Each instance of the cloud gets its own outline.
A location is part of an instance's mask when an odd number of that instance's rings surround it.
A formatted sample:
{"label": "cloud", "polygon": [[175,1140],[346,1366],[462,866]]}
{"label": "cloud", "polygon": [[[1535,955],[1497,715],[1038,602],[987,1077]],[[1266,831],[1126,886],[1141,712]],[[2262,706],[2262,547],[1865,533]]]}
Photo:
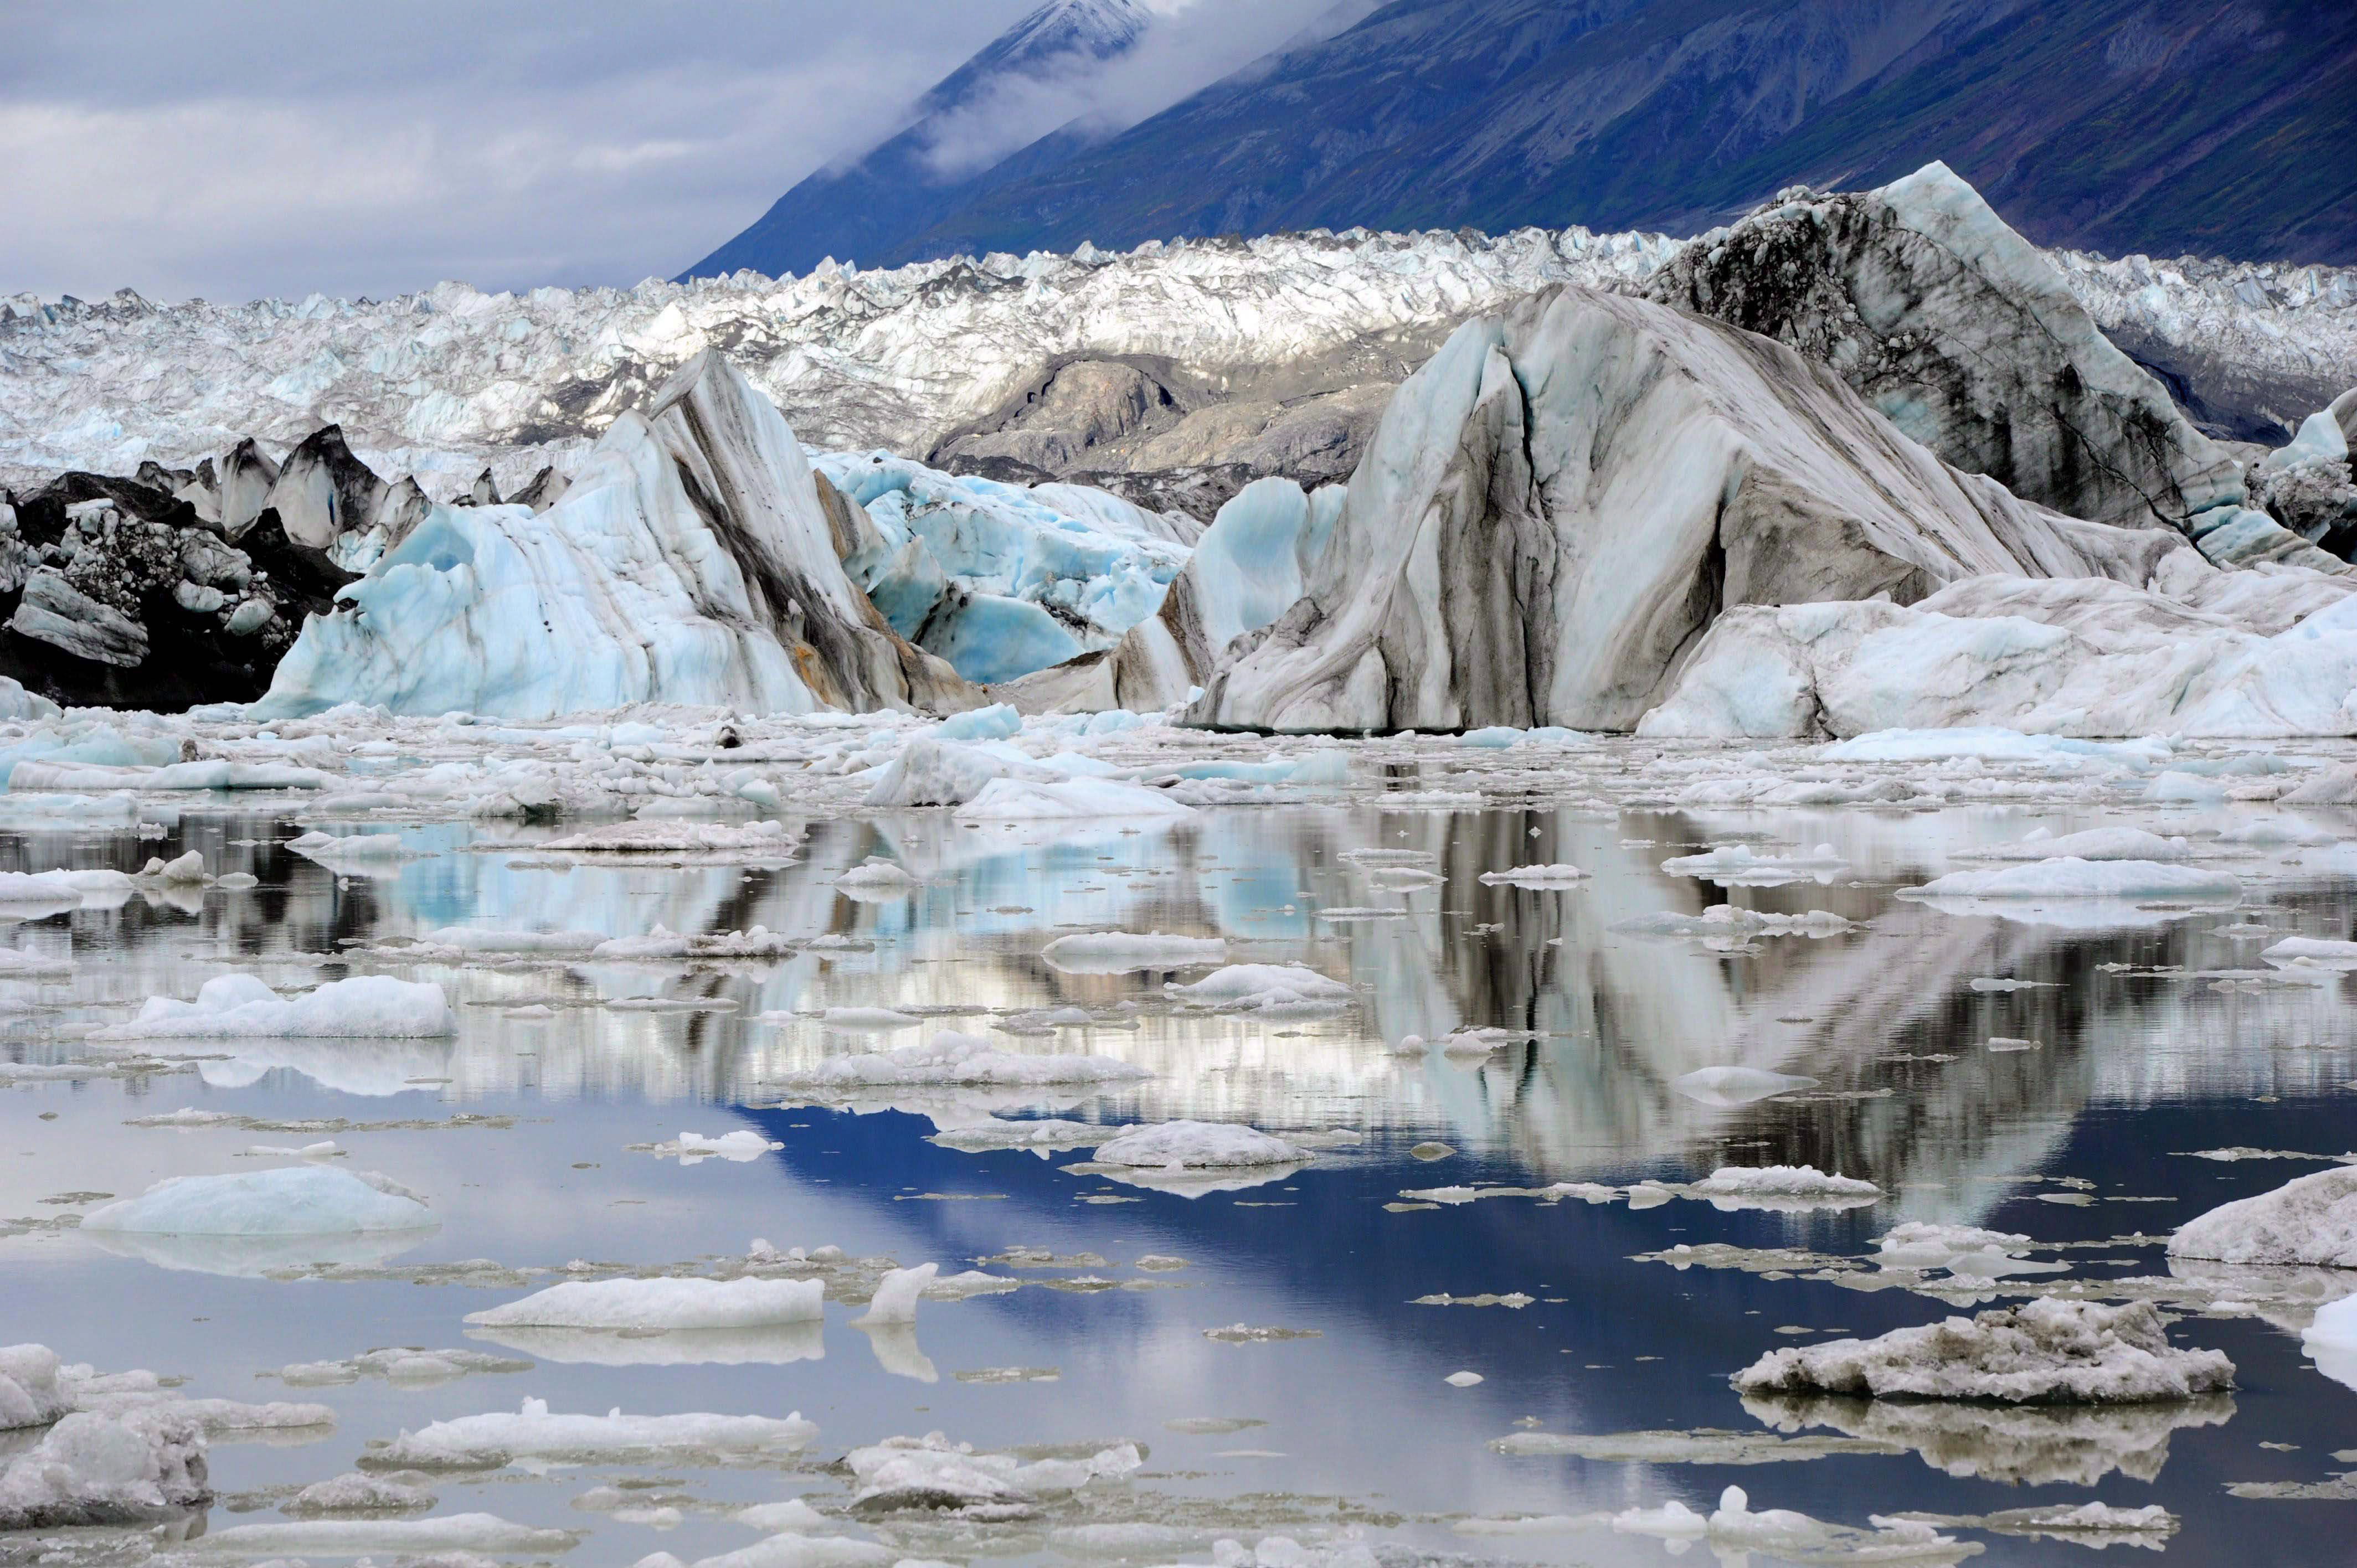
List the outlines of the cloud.
{"label": "cloud", "polygon": [[124,285],[156,299],[401,294],[456,277],[486,288],[628,283],[677,272],[829,157],[887,134],[909,102],[1028,9],[1033,0],[713,0],[700,5],[576,0],[562,5],[408,0],[394,12],[378,6],[129,0],[121,5],[12,8],[10,49],[0,52],[0,166],[9,169],[6,221],[0,224],[0,291],[100,297]]}
{"label": "cloud", "polygon": [[1110,135],[1145,120],[1303,35],[1328,36],[1355,23],[1376,7],[1374,0],[1151,0],[1146,4],[1157,18],[1128,52],[1105,62],[1082,53],[1060,56],[1025,76],[1004,80],[978,100],[932,122],[926,156],[927,166],[946,179],[987,167],[1017,150],[1068,125],[1091,135]]}

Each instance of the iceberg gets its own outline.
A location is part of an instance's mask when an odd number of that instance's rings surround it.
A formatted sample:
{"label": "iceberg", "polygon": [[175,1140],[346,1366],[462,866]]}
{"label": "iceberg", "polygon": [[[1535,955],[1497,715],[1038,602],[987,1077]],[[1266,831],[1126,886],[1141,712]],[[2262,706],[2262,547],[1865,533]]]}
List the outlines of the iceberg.
{"label": "iceberg", "polygon": [[1627,730],[1657,703],[1683,651],[1726,607],[1923,596],[1958,579],[1985,574],[2147,580],[2181,535],[2078,521],[2019,500],[1990,479],[1957,471],[1896,430],[1824,366],[1754,335],[1647,302],[1564,286],[1461,328],[1394,396],[1297,603],[1223,661],[1187,715],[1195,724],[1284,731],[1560,726]]}
{"label": "iceberg", "polygon": [[2005,727],[2042,738],[2158,736],[2239,738],[2357,734],[2357,606],[2348,602],[2357,582],[2294,567],[2220,573],[2180,553],[2141,586],[2115,581],[1984,577],[1955,583],[1907,607],[1881,602],[1733,607],[1709,628],[1665,698],[1636,727],[1641,736],[1658,738],[1865,737],[1876,732]]}
{"label": "iceberg", "polygon": [[466,1323],[489,1327],[561,1327],[640,1331],[731,1329],[817,1320],[823,1316],[823,1282],[817,1280],[772,1280],[749,1277],[726,1281],[694,1278],[626,1279],[565,1282],[500,1306],[468,1315]]}
{"label": "iceberg", "polygon": [[2168,1248],[2169,1257],[2268,1266],[2324,1266],[2357,1270],[2357,1167],[2341,1167],[2296,1178],[2275,1191],[2222,1205],[2184,1224],[2170,1238]]}
{"label": "iceberg", "polygon": [[2244,500],[2240,473],[2229,454],[2192,427],[2161,384],[2105,338],[2055,263],[2009,229],[1973,188],[1937,161],[1876,190],[1825,195],[1792,190],[1731,226],[1688,242],[1648,284],[1650,295],[1778,340],[1838,370],[1844,380],[1903,433],[1964,471],[1988,476],[2024,499],[2070,516],[2134,526],[2162,521],[2190,532],[2197,514]]}
{"label": "iceberg", "polygon": [[436,506],[357,583],[341,589],[333,613],[311,617],[253,712],[264,718],[300,717],[350,702],[429,714],[456,710],[521,720],[651,702],[726,705],[761,714],[971,703],[964,684],[944,665],[902,642],[843,573],[806,456],[776,411],[720,353],[708,349],[688,361],[643,410],[622,413],[586,456],[563,498],[543,513],[523,506]]}
{"label": "iceberg", "polygon": [[1184,515],[1150,512],[1107,492],[1075,484],[1012,485],[970,475],[952,475],[882,452],[818,456],[813,466],[839,494],[864,510],[866,524],[843,557],[843,568],[902,639],[947,660],[959,674],[980,684],[1007,681],[1108,646],[1157,610],[1201,528]]}
{"label": "iceberg", "polygon": [[2013,1404],[2115,1404],[2180,1401],[2233,1388],[2234,1366],[2221,1351],[2179,1349],[2168,1344],[2159,1314],[2147,1302],[2117,1306],[2041,1298],[2019,1307],[1892,1331],[1871,1340],[1842,1339],[1771,1352],[1735,1376],[1735,1386],[1744,1395],[1828,1393],[1922,1400],[1975,1400]]}
{"label": "iceberg", "polygon": [[374,1172],[356,1174],[316,1165],[231,1175],[167,1177],[137,1197],[106,1204],[83,1218],[82,1230],[92,1232],[147,1233],[188,1237],[277,1238],[430,1230],[440,1223],[419,1198]]}

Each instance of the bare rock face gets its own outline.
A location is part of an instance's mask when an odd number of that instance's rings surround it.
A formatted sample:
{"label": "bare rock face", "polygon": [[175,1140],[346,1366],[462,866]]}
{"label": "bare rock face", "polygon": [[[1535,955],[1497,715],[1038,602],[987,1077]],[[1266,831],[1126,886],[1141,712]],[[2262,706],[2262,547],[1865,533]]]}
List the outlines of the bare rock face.
{"label": "bare rock face", "polygon": [[2119,528],[2072,519],[2019,499],[1991,479],[1956,470],[1891,426],[1830,370],[1782,344],[1656,303],[1564,287],[1466,327],[1395,395],[1305,577],[1302,596],[1272,624],[1230,646],[1189,722],[1227,727],[1350,731],[1547,725],[1627,730],[1655,703],[1697,639],[1727,606],[1887,598],[1903,606],[1965,575],[2111,576],[2140,584],[2183,537],[2174,530]]}
{"label": "bare rock face", "polygon": [[2067,515],[2129,526],[2159,522],[2182,530],[2217,561],[2279,559],[2330,569],[2330,564],[2248,510],[2238,465],[2181,414],[2163,386],[2105,338],[2052,261],[2005,225],[1972,188],[1937,162],[1878,190],[1826,195],[1796,188],[1732,226],[1688,242],[1648,284],[1649,296],[1773,338],[1826,364],[1899,429],[1959,468],[1993,478],[2021,498]]}

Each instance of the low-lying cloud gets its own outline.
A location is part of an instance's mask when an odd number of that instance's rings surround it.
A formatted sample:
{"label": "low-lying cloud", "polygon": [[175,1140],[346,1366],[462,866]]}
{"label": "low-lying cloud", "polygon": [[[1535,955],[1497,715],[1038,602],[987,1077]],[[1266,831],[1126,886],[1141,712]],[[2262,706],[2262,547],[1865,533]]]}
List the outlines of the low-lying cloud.
{"label": "low-lying cloud", "polygon": [[140,0],[127,4],[16,10],[10,48],[0,52],[0,166],[10,170],[0,238],[0,292],[100,297],[126,285],[155,300],[403,294],[453,277],[486,288],[628,283],[677,272],[832,156],[887,135],[912,99],[1026,11],[1034,0],[717,0],[694,5],[577,0],[560,5],[421,0],[399,7]]}
{"label": "low-lying cloud", "polygon": [[1003,80],[979,100],[934,121],[929,128],[926,164],[943,178],[955,178],[986,167],[1044,136],[1068,127],[1092,137],[1117,134],[1301,37],[1330,36],[1375,9],[1374,0],[1147,0],[1157,18],[1130,49],[1106,61],[1080,51],[1061,56],[1022,76]]}

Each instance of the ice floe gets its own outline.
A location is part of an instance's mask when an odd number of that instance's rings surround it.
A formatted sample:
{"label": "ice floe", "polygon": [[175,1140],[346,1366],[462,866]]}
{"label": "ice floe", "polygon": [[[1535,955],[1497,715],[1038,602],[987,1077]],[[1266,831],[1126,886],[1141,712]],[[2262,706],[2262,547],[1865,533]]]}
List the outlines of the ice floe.
{"label": "ice floe", "polygon": [[2126,1403],[2183,1400],[2232,1388],[2235,1369],[2222,1352],[2178,1349],[2168,1343],[2158,1314],[2147,1303],[2111,1307],[2091,1303],[2038,1300],[2016,1308],[1892,1331],[1872,1340],[1843,1339],[1773,1351],[1736,1375],[1736,1388],[1744,1394],[1816,1393],[1940,1400],[1981,1400],[2014,1403]]}

